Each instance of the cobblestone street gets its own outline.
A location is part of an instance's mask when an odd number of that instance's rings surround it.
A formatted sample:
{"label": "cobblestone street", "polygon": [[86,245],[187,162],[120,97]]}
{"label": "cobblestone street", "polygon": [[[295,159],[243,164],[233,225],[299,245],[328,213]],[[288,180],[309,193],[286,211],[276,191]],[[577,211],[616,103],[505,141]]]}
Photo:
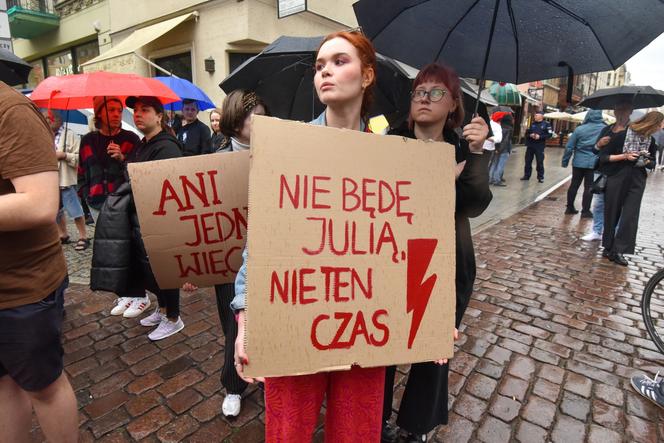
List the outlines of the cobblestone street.
{"label": "cobblestone street", "polygon": [[[566,185],[537,203],[474,236],[478,263],[478,276],[474,298],[466,314],[458,350],[450,366],[451,419],[449,426],[439,428],[434,438],[438,442],[484,441],[489,442],[653,442],[664,440],[664,416],[659,408],[632,391],[628,377],[643,370],[651,376],[664,367],[664,357],[655,348],[644,329],[639,303],[645,282],[664,264],[662,235],[664,172],[656,172],[649,177],[641,213],[637,255],[630,257],[627,269],[602,258],[598,242],[586,243],[579,239],[589,229],[590,221],[564,214]],[[86,285],[88,268],[79,264],[89,260],[91,249],[81,254],[68,247],[67,255],[72,271],[72,284],[66,296],[65,347],[66,368],[79,400],[82,441],[119,442],[129,441],[256,442],[263,440],[262,392],[255,387],[248,389],[240,417],[230,422],[220,415],[223,396],[219,379],[224,348],[213,292],[206,289],[182,297],[182,318],[186,326],[183,332],[155,344],[147,339],[147,331],[136,320],[108,316],[115,295],[90,292]],[[400,370],[394,405],[401,399],[406,368]],[[34,429],[34,441],[43,440],[39,430]],[[320,430],[316,441],[323,441]]]}

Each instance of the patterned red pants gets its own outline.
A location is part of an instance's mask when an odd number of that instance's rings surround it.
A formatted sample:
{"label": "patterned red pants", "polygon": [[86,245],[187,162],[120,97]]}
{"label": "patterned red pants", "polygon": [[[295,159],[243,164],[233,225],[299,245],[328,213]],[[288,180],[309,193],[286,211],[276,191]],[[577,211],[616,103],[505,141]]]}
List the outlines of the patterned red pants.
{"label": "patterned red pants", "polygon": [[325,424],[325,443],[365,443],[380,442],[385,370],[384,368],[354,368],[347,371],[329,372],[310,375],[267,378],[265,382],[265,391],[266,443],[295,443],[310,442],[317,424],[324,397],[327,397]]}

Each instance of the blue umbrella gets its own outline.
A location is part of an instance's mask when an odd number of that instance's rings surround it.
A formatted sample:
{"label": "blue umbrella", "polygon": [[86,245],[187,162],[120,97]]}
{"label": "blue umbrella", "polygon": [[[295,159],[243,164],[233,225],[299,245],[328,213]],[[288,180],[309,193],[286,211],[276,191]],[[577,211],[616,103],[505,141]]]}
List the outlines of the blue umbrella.
{"label": "blue umbrella", "polygon": [[[187,99],[196,101],[200,110],[215,108],[215,106],[211,99],[199,88],[187,80],[181,78],[168,76],[170,77],[154,77],[163,83],[171,89],[177,95],[183,100]],[[179,101],[171,104],[167,105],[168,109],[175,110],[181,110],[183,102]]]}

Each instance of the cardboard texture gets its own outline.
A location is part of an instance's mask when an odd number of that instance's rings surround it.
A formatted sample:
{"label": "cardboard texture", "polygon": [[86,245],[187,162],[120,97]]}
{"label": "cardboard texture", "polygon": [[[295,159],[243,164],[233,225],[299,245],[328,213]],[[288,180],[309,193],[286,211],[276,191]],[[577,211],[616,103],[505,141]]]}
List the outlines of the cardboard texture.
{"label": "cardboard texture", "polygon": [[322,127],[255,116],[252,128],[252,152],[249,193],[250,232],[248,238],[246,346],[250,364],[245,366],[245,374],[252,376],[283,376],[346,369],[355,364],[370,367],[428,361],[452,356],[455,302],[454,147],[450,145]]}
{"label": "cardboard texture", "polygon": [[242,262],[241,254],[246,240],[249,161],[249,152],[224,153],[140,163],[130,163],[128,167],[142,235],[153,272],[161,289],[180,288],[186,281],[201,287],[234,282],[236,274]]}

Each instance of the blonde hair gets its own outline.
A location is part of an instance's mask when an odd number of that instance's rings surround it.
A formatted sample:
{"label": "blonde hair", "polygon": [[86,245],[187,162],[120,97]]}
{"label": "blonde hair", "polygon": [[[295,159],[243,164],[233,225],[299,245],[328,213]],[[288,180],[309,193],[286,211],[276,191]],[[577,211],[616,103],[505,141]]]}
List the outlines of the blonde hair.
{"label": "blonde hair", "polygon": [[651,111],[641,118],[629,126],[635,132],[642,136],[649,137],[651,136],[660,129],[664,120],[664,116],[661,112],[655,111]]}

